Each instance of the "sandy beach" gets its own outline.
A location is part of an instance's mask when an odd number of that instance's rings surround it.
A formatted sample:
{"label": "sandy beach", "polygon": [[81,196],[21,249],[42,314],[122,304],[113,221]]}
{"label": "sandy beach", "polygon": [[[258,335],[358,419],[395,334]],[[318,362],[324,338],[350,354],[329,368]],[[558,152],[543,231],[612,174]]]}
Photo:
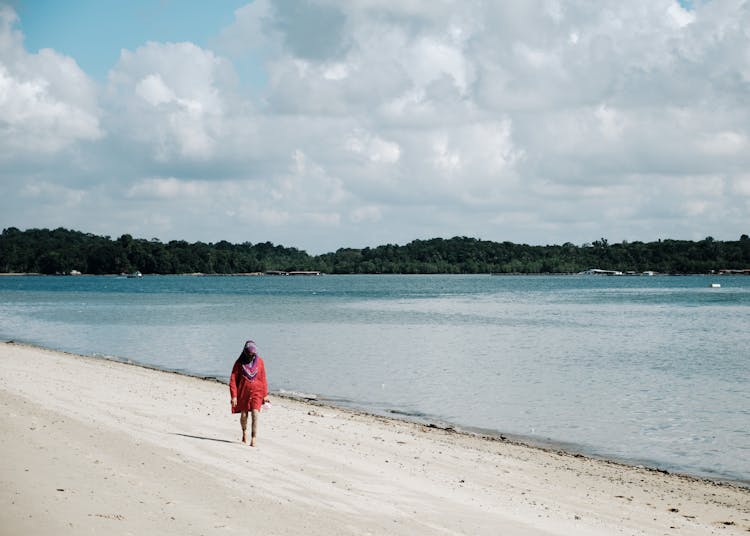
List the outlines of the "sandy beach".
{"label": "sandy beach", "polygon": [[99,359],[83,357],[6,342],[0,345],[0,535],[81,534],[347,534],[660,535],[747,534],[750,529],[750,489],[675,475],[514,443],[399,421],[272,395],[272,408],[261,415],[258,447],[242,445],[237,417],[230,414],[228,388],[221,383]]}

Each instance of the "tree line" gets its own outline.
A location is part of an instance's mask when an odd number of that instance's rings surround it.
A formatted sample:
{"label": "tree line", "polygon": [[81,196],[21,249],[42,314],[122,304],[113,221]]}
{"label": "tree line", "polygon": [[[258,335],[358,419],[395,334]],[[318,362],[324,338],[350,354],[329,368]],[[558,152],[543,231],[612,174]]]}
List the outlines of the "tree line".
{"label": "tree line", "polygon": [[313,256],[297,248],[275,245],[271,242],[234,244],[223,240],[215,243],[172,241],[164,243],[157,239],[141,239],[125,234],[115,239],[63,228],[21,230],[12,226],[3,230],[0,240],[0,273],[66,274],[76,271],[88,274],[115,274],[139,271],[145,274],[183,274],[187,273],[230,274],[278,271],[316,271],[335,274],[459,274],[492,273],[506,274],[575,273],[592,268],[636,272],[652,271],[671,274],[706,273],[727,269],[750,269],[750,239],[744,233],[737,241],[719,241],[709,237],[699,241],[671,240],[621,242],[611,244],[604,238],[580,246],[571,244],[536,246],[463,237],[415,240],[405,245],[388,244],[372,248],[341,248],[334,252]]}

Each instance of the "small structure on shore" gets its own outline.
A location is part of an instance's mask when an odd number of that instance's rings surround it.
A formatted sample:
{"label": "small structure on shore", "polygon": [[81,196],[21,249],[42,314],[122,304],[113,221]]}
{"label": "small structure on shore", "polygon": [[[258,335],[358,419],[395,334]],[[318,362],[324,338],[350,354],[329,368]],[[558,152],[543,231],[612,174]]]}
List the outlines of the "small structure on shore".
{"label": "small structure on shore", "polygon": [[604,275],[613,276],[617,275],[618,276],[623,275],[623,272],[615,270],[606,270],[594,268],[580,272],[578,275]]}
{"label": "small structure on shore", "polygon": [[317,276],[322,274],[318,271],[289,271],[271,270],[265,272],[265,275],[288,276],[309,276],[313,275]]}
{"label": "small structure on shore", "polygon": [[746,269],[720,269],[718,272],[719,275],[750,275],[750,268]]}

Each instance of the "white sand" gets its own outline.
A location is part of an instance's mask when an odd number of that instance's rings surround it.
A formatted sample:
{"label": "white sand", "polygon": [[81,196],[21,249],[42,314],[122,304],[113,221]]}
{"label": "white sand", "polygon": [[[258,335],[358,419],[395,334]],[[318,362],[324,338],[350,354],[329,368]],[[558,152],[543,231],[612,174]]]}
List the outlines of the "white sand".
{"label": "white sand", "polygon": [[11,344],[0,344],[0,535],[9,534],[289,534],[320,535],[345,534],[662,535],[747,534],[750,529],[750,489],[719,484],[426,427],[272,396],[273,408],[261,415],[258,448],[241,445],[238,418],[229,413],[228,387],[218,383],[118,363]]}

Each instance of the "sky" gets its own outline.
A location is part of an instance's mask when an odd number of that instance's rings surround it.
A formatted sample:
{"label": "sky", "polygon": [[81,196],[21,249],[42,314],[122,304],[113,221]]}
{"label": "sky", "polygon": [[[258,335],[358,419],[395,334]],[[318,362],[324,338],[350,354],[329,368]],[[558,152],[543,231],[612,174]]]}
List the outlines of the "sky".
{"label": "sky", "polygon": [[461,236],[534,245],[672,239],[736,240],[750,231],[750,0],[506,0],[272,0],[201,2],[194,0],[0,1],[0,227],[73,229],[101,235],[211,242],[271,242],[317,254],[347,247],[405,244],[415,239]]}

